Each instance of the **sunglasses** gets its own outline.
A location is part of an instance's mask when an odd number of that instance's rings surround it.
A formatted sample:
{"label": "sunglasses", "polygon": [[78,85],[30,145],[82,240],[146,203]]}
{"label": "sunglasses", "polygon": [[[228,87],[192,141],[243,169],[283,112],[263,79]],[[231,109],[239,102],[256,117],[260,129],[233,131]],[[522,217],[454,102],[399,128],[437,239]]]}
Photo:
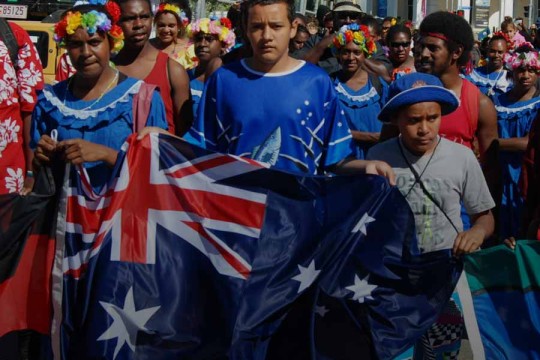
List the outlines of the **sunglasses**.
{"label": "sunglasses", "polygon": [[397,48],[401,47],[406,48],[410,46],[411,45],[411,41],[407,41],[409,42],[391,42],[390,45],[393,48]]}
{"label": "sunglasses", "polygon": [[362,14],[357,12],[350,12],[344,11],[340,11],[336,13],[339,15],[337,15],[339,19],[348,19],[346,18],[352,19],[356,19],[354,20],[360,19]]}

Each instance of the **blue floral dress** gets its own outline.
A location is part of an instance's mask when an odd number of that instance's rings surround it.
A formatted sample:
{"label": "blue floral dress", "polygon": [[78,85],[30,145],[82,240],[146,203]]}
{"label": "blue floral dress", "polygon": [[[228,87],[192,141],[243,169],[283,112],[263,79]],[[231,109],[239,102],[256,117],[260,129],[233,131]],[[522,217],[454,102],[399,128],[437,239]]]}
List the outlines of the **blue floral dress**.
{"label": "blue floral dress", "polygon": [[[519,189],[518,183],[521,172],[521,168],[523,160],[524,152],[516,152],[500,151],[500,160],[502,171],[502,180],[503,184],[501,204],[499,214],[500,236],[505,238],[518,235],[523,206],[523,197]],[[508,93],[500,95],[493,98],[498,115],[498,126],[499,138],[503,139],[527,136],[530,130],[533,121],[540,110],[540,97],[534,97],[530,100],[512,103],[508,99]]]}
{"label": "blue floral dress", "polygon": [[[78,138],[114,149],[119,150],[126,139],[133,131],[133,97],[138,91],[143,81],[127,77],[98,100],[83,101],[75,97],[68,89],[69,80],[63,81],[53,86],[49,85],[39,94],[38,101],[32,116],[32,125],[31,132],[32,138],[31,147],[35,148],[41,136],[45,134],[50,135],[53,129],[57,131],[59,141]],[[99,191],[108,180],[112,170],[104,162],[88,162],[83,164],[88,173],[95,191]],[[167,129],[167,125],[164,105],[158,92],[154,92],[146,125]]]}
{"label": "blue floral dress", "polygon": [[[334,86],[341,104],[350,129],[365,132],[380,132],[382,127],[382,123],[377,117],[385,103],[388,90],[388,84],[380,77],[380,90],[375,87],[370,76],[366,85],[360,89],[356,91],[352,89],[336,77],[334,81]],[[367,152],[371,145],[354,142],[355,146],[355,155],[357,159],[365,159]]]}

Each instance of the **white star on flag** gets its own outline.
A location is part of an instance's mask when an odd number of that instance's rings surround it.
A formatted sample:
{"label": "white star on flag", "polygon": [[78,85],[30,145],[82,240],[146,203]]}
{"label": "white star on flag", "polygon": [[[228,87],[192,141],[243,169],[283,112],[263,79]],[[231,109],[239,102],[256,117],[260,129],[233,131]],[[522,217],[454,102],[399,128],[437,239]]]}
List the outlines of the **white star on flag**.
{"label": "white star on flag", "polygon": [[127,343],[131,350],[135,353],[135,346],[138,331],[142,331],[149,332],[145,325],[153,315],[161,306],[158,306],[136,311],[135,307],[133,293],[133,288],[130,288],[125,299],[123,309],[113,304],[100,301],[100,304],[113,319],[113,324],[96,340],[101,341],[118,338],[113,358],[115,359],[123,345]]}
{"label": "white star on flag", "polygon": [[366,212],[362,217],[353,229],[351,233],[355,233],[359,231],[364,235],[367,235],[366,225],[370,223],[375,221],[377,219],[370,217]]}
{"label": "white star on flag", "polygon": [[352,301],[357,301],[360,303],[364,303],[365,299],[369,299],[373,300],[373,297],[371,295],[373,290],[378,287],[375,285],[371,285],[368,283],[369,275],[362,279],[361,279],[355,274],[354,284],[350,286],[346,287],[346,289],[354,293]]}
{"label": "white star on flag", "polygon": [[330,310],[325,307],[324,305],[322,306],[315,305],[315,309],[314,312],[322,317],[323,317],[327,314],[326,313],[330,311]]}
{"label": "white star on flag", "polygon": [[300,265],[297,265],[301,273],[291,279],[300,282],[298,293],[300,293],[311,285],[317,277],[321,270],[316,270],[314,260],[312,260],[307,268]]}

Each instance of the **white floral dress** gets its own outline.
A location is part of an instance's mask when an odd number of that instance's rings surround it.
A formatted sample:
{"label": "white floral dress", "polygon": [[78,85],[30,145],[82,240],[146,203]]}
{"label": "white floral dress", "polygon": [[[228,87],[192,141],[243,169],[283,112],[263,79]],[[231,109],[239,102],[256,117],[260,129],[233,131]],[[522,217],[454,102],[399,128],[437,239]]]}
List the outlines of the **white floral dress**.
{"label": "white floral dress", "polygon": [[0,39],[0,194],[20,192],[24,182],[25,168],[23,125],[22,113],[31,113],[36,103],[36,90],[43,88],[43,70],[37,52],[27,33],[16,24],[10,23],[19,48],[16,68],[12,62],[7,47],[4,42]]}

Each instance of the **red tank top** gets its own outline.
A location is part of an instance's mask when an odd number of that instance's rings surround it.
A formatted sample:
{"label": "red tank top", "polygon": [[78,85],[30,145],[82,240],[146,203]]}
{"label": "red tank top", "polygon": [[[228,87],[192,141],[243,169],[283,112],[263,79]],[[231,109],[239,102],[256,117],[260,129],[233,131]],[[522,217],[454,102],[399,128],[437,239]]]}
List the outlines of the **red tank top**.
{"label": "red tank top", "polygon": [[144,80],[146,83],[155,85],[159,87],[161,96],[165,106],[165,108],[168,126],[168,131],[173,134],[175,133],[174,117],[173,110],[173,101],[171,95],[171,89],[167,71],[168,67],[168,55],[162,52],[159,52],[154,67]]}
{"label": "red tank top", "polygon": [[442,117],[439,133],[441,136],[447,139],[464,145],[472,149],[475,134],[477,129],[479,101],[479,91],[477,87],[465,79],[463,79],[459,107],[453,112]]}

